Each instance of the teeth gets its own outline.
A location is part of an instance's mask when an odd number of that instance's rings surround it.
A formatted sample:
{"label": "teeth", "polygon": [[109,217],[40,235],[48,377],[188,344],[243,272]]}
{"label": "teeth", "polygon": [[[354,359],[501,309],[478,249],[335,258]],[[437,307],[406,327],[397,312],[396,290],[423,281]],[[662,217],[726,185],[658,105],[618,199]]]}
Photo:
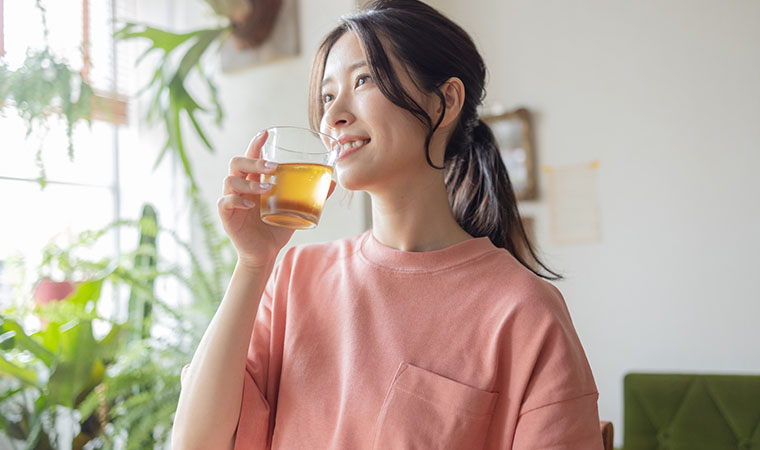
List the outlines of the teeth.
{"label": "teeth", "polygon": [[342,145],[342,150],[348,150],[352,148],[356,148],[366,144],[369,143],[369,140],[360,141],[356,140],[358,141],[349,142]]}

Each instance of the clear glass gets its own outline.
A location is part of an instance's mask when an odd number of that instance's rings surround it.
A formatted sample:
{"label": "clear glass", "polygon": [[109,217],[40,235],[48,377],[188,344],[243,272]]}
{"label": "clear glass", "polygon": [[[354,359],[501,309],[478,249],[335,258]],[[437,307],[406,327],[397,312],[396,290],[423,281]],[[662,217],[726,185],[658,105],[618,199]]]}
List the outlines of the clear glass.
{"label": "clear glass", "polygon": [[274,174],[262,174],[261,183],[272,183],[273,187],[269,193],[261,195],[261,220],[271,225],[295,229],[309,229],[317,227],[333,176],[334,168],[340,152],[340,144],[335,138],[309,129],[297,127],[275,127],[267,129],[267,138],[262,148],[262,159],[277,162],[278,166]]}

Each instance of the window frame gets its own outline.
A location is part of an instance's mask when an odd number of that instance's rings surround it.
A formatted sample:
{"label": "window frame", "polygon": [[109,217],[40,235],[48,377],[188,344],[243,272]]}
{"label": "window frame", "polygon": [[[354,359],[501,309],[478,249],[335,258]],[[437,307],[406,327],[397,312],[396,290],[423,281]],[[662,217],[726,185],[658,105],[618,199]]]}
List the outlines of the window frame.
{"label": "window frame", "polygon": [[[94,96],[92,106],[92,120],[104,123],[112,127],[114,134],[114,140],[110,151],[113,153],[113,179],[109,185],[93,184],[85,182],[75,182],[53,179],[46,179],[45,183],[50,185],[65,186],[72,186],[87,189],[102,189],[110,193],[113,203],[114,221],[121,220],[121,171],[119,157],[119,141],[118,136],[120,126],[128,126],[128,102],[126,97],[117,92],[115,74],[109,90],[94,89]],[[85,82],[89,84],[90,58],[90,33],[89,0],[82,0],[83,16],[82,27],[80,31],[82,39],[83,67],[80,74]],[[6,51],[4,47],[6,30],[4,26],[6,17],[4,6],[4,0],[0,0],[0,57],[6,56]],[[25,176],[20,177],[0,175],[0,180],[18,183],[40,183],[37,178]],[[120,231],[116,228],[114,237],[117,255],[121,255],[121,248],[123,244]],[[106,0],[111,3],[112,11],[116,8],[116,0]],[[111,54],[116,60],[116,46],[114,44]]]}
{"label": "window frame", "polygon": [[[114,85],[110,90],[106,91],[98,89],[94,92],[93,106],[92,116],[93,120],[109,122],[115,125],[126,125],[128,122],[128,102],[126,97],[117,93]],[[89,84],[90,58],[89,13],[89,0],[82,0],[83,22],[81,33],[82,37],[83,67],[80,73],[84,81]],[[0,57],[5,56],[4,41],[4,0],[0,0]],[[112,6],[115,6],[115,2],[112,2]]]}
{"label": "window frame", "polygon": [[0,57],[4,56],[5,53],[4,48],[4,7],[3,0],[0,0]]}

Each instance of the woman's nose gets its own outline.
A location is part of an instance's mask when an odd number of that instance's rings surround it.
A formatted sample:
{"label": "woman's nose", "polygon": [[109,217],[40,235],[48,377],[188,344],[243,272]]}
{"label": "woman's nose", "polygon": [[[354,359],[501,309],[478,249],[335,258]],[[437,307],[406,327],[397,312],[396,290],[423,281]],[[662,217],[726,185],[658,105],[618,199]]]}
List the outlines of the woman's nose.
{"label": "woman's nose", "polygon": [[354,121],[355,118],[346,104],[344,96],[338,96],[329,106],[324,115],[325,125],[332,129],[338,129],[350,124]]}

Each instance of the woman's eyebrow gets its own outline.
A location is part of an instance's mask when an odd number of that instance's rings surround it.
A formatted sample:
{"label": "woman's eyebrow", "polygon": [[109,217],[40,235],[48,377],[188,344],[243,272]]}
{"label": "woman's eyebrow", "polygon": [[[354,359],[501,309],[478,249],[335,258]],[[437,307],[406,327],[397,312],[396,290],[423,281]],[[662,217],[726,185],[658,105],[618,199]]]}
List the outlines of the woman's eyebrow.
{"label": "woman's eyebrow", "polygon": [[[363,61],[359,61],[355,62],[348,66],[348,72],[352,72],[358,68],[367,65],[367,61],[361,60]],[[333,79],[332,77],[328,76],[328,77],[324,78],[321,84],[322,88],[326,84],[334,80]]]}

